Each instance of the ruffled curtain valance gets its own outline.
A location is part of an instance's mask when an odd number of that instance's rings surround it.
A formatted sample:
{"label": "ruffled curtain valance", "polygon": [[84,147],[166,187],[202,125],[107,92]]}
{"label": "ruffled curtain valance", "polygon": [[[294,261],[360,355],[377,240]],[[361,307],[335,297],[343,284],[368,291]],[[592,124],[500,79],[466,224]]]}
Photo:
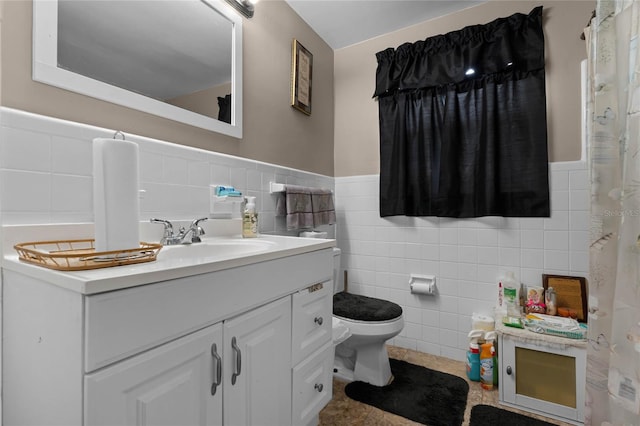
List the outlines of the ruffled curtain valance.
{"label": "ruffled curtain valance", "polygon": [[413,43],[405,43],[395,49],[389,48],[377,53],[378,67],[376,73],[376,84],[375,97],[392,94],[393,92],[431,87],[460,82],[470,77],[469,70],[473,70],[471,77],[507,71],[527,72],[544,69],[544,38],[542,28],[542,6],[532,10],[528,15],[519,13],[505,18],[499,18],[487,24],[470,26],[442,35],[435,36]]}

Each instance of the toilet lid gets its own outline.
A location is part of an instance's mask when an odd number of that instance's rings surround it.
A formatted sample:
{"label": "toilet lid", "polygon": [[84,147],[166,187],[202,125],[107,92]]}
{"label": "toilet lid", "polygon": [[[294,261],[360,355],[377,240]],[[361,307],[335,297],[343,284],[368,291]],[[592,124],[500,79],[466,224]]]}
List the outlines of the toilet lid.
{"label": "toilet lid", "polygon": [[337,316],[349,319],[361,321],[389,321],[402,316],[402,308],[398,305],[390,301],[359,295],[341,292],[333,295],[333,314]]}

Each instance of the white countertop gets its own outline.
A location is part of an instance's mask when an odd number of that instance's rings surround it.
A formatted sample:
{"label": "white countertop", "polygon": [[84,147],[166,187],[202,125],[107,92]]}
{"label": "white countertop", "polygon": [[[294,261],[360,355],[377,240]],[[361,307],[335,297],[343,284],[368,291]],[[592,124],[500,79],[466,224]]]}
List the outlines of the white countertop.
{"label": "white countertop", "polygon": [[[13,271],[77,292],[87,295],[132,287],[147,284],[238,267],[334,247],[336,240],[264,235],[259,235],[255,240],[269,242],[264,249],[247,254],[240,255],[232,253],[218,253],[214,256],[187,256],[183,258],[173,255],[163,257],[163,251],[189,249],[176,246],[165,247],[160,252],[155,261],[137,264],[82,271],[62,272],[26,263],[19,260],[16,252],[5,251],[5,255],[2,261],[2,268]],[[203,244],[218,242],[225,243],[244,240],[239,236],[219,237],[203,238]]]}

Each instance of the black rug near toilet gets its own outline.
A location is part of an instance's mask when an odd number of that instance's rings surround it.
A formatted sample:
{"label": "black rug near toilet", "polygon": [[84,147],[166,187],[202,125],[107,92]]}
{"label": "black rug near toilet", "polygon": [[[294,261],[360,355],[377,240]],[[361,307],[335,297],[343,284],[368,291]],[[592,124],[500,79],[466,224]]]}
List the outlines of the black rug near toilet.
{"label": "black rug near toilet", "polygon": [[553,426],[553,424],[517,413],[487,405],[477,405],[471,408],[470,426],[484,426],[488,425],[495,426]]}
{"label": "black rug near toilet", "polygon": [[380,387],[358,381],[347,384],[344,390],[347,396],[357,401],[362,402],[388,412],[393,413],[417,422],[432,426],[460,426],[463,421],[469,387],[467,382],[460,377],[419,366],[400,360],[390,359],[390,364],[394,379],[391,384]]}

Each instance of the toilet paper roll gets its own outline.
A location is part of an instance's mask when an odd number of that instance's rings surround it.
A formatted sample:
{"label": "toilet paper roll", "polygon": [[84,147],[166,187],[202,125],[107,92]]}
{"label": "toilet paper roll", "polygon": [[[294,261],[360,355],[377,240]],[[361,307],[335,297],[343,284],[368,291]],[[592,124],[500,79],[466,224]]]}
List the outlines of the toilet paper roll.
{"label": "toilet paper roll", "polygon": [[138,145],[132,142],[118,139],[95,138],[93,142],[93,196],[95,231],[95,251],[110,251],[137,248],[139,244],[139,205],[138,190],[139,186],[138,155]]}
{"label": "toilet paper roll", "polygon": [[434,293],[434,284],[432,283],[412,283],[410,287],[411,289],[411,293],[418,294],[422,294],[433,295]]}

